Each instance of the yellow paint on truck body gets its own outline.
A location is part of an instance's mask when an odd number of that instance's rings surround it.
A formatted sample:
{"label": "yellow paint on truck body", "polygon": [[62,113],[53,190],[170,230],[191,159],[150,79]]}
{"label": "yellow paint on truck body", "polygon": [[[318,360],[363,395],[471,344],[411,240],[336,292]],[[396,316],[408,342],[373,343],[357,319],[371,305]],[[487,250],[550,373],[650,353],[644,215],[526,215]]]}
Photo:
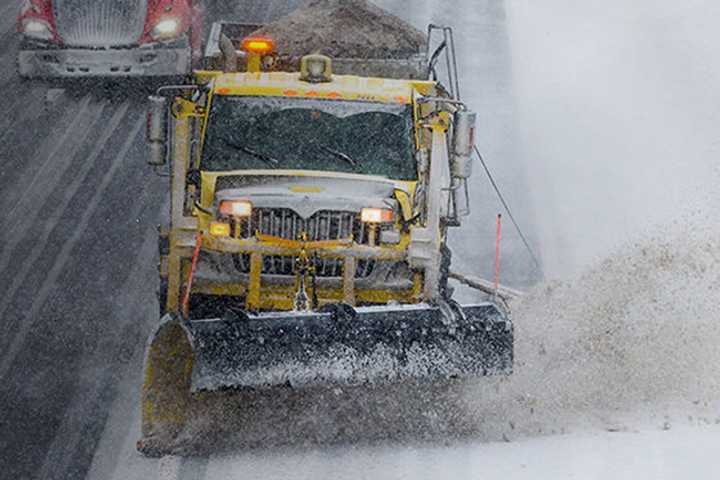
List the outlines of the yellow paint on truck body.
{"label": "yellow paint on truck body", "polygon": [[411,104],[415,90],[422,93],[433,86],[434,82],[363,77],[348,75],[334,75],[332,82],[311,83],[300,80],[300,73],[272,72],[264,72],[258,73],[243,72],[217,75],[214,79],[212,93],[219,95],[244,96],[272,96],[298,98],[315,98],[333,100]]}

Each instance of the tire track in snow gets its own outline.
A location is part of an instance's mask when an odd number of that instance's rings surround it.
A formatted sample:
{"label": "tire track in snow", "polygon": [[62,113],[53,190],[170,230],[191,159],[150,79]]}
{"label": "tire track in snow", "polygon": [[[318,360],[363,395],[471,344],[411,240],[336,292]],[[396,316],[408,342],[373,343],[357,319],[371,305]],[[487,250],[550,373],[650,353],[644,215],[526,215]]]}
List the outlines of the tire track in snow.
{"label": "tire track in snow", "polygon": [[[102,180],[95,194],[77,224],[70,240],[64,244],[62,249],[54,264],[48,273],[45,281],[39,290],[32,305],[28,311],[0,362],[0,379],[5,377],[12,361],[21,347],[38,314],[39,310],[43,305],[68,259],[70,253],[88,225],[89,220],[102,195],[112,179],[113,175],[129,150],[142,126],[143,119],[140,119],[118,154],[115,161]],[[37,243],[32,256],[25,264],[24,273],[16,278],[23,278],[42,252],[45,242]],[[16,289],[21,285],[23,281],[15,281],[11,290],[11,294],[5,297],[0,307],[0,312],[5,310]],[[70,191],[74,193],[83,181],[85,175],[78,175],[76,183]],[[127,103],[117,116],[116,122],[119,122],[127,109]],[[63,211],[71,199],[71,195],[66,195],[61,211]],[[86,163],[87,167],[83,169],[82,173],[87,174],[92,165],[91,161]],[[46,241],[55,224],[46,227]]]}
{"label": "tire track in snow", "polygon": [[[85,177],[127,110],[129,104],[126,104],[116,112],[100,139],[101,141],[95,148],[88,159],[84,162],[70,187],[66,190],[62,200],[55,209],[56,214],[43,223],[41,234],[32,236],[33,248],[28,256],[20,259],[21,265],[20,269],[10,267],[10,263],[15,257],[13,253],[34,226],[38,225],[42,209],[32,209],[32,205],[42,203],[43,198],[48,198],[61,179],[62,175],[50,175],[49,181],[40,175],[68,140],[75,123],[70,126],[61,139],[57,142],[21,198],[7,216],[7,221],[12,222],[12,214],[21,205],[20,218],[7,229],[7,233],[14,241],[7,242],[0,257],[0,272],[4,272],[5,278],[12,278],[11,284],[5,290],[3,298],[0,302],[0,315],[5,315],[16,293],[47,245],[51,235],[65,209],[74,195],[81,186]],[[71,166],[82,145],[80,141],[72,146],[64,161],[58,161],[63,173]],[[12,331],[17,323],[9,320],[3,323],[3,344],[9,345],[13,338]],[[85,130],[83,141],[89,134],[92,127],[99,122],[104,107],[100,106],[93,114],[90,124]],[[4,376],[7,364],[7,357],[12,348],[8,346],[0,359],[0,379]],[[42,181],[42,191],[45,197],[38,195],[34,185]]]}
{"label": "tire track in snow", "polygon": [[[27,224],[32,224],[39,212],[32,209],[38,190],[45,193],[49,192],[58,182],[61,176],[48,174],[50,166],[60,166],[63,170],[69,166],[75,153],[82,144],[72,137],[79,128],[80,123],[84,120],[82,130],[86,136],[92,125],[98,121],[102,113],[103,105],[95,105],[95,111],[89,114],[91,121],[88,126],[86,117],[91,98],[88,94],[81,102],[80,108],[66,128],[60,138],[39,153],[35,158],[44,157],[38,168],[32,173],[32,178],[28,181],[19,198],[3,217],[2,230],[7,238],[14,236],[20,226],[27,228]],[[21,215],[20,218],[13,219],[14,214],[19,208],[23,213],[33,211],[36,216]],[[8,254],[7,252],[0,260],[0,271],[4,269]],[[69,144],[70,155],[57,155]],[[22,181],[17,183],[22,186]]]}
{"label": "tire track in snow", "polygon": [[[0,165],[3,183],[0,189],[0,203],[7,205],[11,205],[24,195],[41,168],[45,168],[48,159],[46,158],[78,116],[86,114],[83,108],[88,108],[84,98],[75,102],[65,94],[52,103],[46,102],[45,97],[46,86],[30,84],[20,86],[12,97],[14,102],[7,110],[13,113],[0,119],[4,161]],[[0,232],[0,239],[8,234],[3,228]],[[3,225],[8,225],[4,216],[0,220]]]}

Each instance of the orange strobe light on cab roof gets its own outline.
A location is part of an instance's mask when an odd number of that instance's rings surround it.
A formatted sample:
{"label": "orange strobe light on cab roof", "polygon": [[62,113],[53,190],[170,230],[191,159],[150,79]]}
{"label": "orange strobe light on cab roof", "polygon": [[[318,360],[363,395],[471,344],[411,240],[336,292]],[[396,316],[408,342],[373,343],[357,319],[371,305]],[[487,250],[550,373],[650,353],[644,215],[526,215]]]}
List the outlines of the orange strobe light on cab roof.
{"label": "orange strobe light on cab roof", "polygon": [[242,42],[242,47],[247,53],[247,71],[253,73],[259,73],[262,69],[262,60],[263,56],[268,55],[274,51],[274,43],[271,39],[263,37],[247,37]]}
{"label": "orange strobe light on cab roof", "polygon": [[242,40],[242,49],[249,53],[253,53],[261,55],[266,55],[274,51],[274,43],[272,39],[265,37],[249,37]]}

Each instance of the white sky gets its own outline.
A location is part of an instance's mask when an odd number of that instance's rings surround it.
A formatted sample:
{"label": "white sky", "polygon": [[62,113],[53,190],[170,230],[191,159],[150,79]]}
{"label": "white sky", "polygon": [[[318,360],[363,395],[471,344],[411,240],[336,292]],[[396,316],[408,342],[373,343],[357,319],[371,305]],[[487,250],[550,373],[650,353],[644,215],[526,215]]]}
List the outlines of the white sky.
{"label": "white sky", "polygon": [[544,1],[510,0],[508,4],[517,108],[523,149],[535,179],[532,187],[547,276],[562,277],[576,272],[617,244],[633,238],[654,225],[666,223],[690,208],[717,208],[711,202],[720,144],[720,18],[720,4],[711,0],[672,1],[668,0],[595,1],[549,0]]}

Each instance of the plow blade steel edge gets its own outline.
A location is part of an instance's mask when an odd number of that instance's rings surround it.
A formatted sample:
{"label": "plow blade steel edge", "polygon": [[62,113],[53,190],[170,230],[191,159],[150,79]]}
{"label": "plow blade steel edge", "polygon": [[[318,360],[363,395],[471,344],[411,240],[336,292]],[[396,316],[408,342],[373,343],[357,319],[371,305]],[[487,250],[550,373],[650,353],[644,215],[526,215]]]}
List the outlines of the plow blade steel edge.
{"label": "plow blade steel edge", "polygon": [[513,330],[511,321],[491,302],[461,307],[466,318],[450,324],[439,307],[429,305],[366,307],[357,308],[352,319],[333,313],[302,312],[282,312],[249,316],[238,320],[216,319],[189,321],[185,329],[193,349],[192,391],[210,391],[228,388],[263,388],[285,385],[296,387],[387,382],[437,377],[443,378],[503,374],[511,374],[513,361]]}

